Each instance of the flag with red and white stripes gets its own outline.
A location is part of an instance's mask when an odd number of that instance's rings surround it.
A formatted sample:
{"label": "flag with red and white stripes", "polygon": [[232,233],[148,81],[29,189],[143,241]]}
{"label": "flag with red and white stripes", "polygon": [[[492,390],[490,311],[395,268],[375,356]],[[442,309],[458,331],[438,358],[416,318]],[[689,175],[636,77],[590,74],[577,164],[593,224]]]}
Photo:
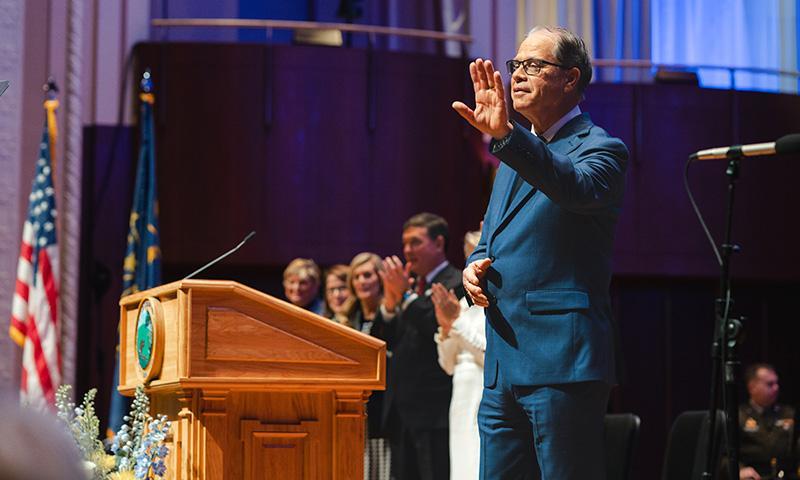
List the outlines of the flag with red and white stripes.
{"label": "flag with red and white stripes", "polygon": [[13,300],[10,337],[23,348],[20,397],[23,403],[42,408],[51,408],[55,398],[55,392],[61,381],[60,332],[57,307],[59,283],[58,279],[59,257],[56,235],[56,210],[51,155],[52,151],[49,131],[56,131],[46,118],[35,174],[29,199],[28,215],[23,228],[22,243],[17,272],[16,288]]}

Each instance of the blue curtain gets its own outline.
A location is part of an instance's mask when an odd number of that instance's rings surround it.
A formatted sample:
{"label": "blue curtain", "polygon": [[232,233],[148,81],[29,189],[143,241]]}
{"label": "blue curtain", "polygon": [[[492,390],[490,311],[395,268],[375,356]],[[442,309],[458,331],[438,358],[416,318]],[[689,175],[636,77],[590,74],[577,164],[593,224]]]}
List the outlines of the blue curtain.
{"label": "blue curtain", "polygon": [[[792,70],[797,69],[797,0],[768,0],[762,1],[734,0],[701,1],[695,0],[652,0],[652,59],[655,63],[695,65],[711,65]],[[774,91],[790,88],[796,92],[796,81],[771,74],[740,72],[733,73],[724,69],[701,68],[697,70],[702,85],[709,87],[747,89]]]}
{"label": "blue curtain", "polygon": [[[594,16],[595,20],[594,31],[594,57],[598,59],[628,59],[647,60],[651,58],[651,23],[650,0],[593,0]],[[651,73],[647,70],[612,68],[596,68],[596,79],[602,81],[625,81],[629,82],[641,81],[649,77]]]}

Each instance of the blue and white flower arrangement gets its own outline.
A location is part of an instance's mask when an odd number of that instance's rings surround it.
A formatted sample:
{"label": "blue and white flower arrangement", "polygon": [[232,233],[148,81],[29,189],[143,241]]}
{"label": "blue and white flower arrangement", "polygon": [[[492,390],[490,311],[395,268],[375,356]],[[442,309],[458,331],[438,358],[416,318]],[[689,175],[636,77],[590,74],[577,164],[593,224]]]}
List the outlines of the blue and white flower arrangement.
{"label": "blue and white flower arrangement", "polygon": [[94,409],[95,388],[84,395],[83,401],[78,408],[70,399],[70,386],[64,385],[59,388],[56,397],[57,414],[72,435],[83,457],[89,477],[95,480],[136,480],[153,479],[164,476],[166,469],[165,459],[169,452],[165,443],[171,424],[164,415],[153,418],[149,413],[149,399],[142,386],[137,387],[130,414],[124,417],[125,423],[117,433],[111,446],[112,455],[108,455],[99,439],[99,420]]}

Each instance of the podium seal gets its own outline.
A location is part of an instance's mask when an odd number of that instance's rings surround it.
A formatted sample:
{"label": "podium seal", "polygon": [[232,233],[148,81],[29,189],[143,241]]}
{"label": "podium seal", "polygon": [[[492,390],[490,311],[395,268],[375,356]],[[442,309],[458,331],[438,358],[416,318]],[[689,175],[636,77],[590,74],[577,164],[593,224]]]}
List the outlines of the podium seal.
{"label": "podium seal", "polygon": [[160,301],[153,297],[147,297],[141,301],[138,309],[137,316],[135,339],[135,351],[140,374],[144,383],[148,382],[160,373],[164,349],[164,328],[163,311]]}

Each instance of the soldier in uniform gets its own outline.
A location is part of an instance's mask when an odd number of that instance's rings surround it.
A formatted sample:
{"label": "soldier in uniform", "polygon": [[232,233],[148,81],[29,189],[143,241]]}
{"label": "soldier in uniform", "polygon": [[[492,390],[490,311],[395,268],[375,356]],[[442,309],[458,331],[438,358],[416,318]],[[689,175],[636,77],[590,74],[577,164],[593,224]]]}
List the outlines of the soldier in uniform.
{"label": "soldier in uniform", "polygon": [[778,404],[779,382],[774,367],[765,363],[757,363],[748,367],[745,372],[745,380],[749,396],[749,402],[740,406],[739,412],[740,430],[740,480],[798,479],[798,454],[800,447],[795,419],[795,411],[793,407]]}

